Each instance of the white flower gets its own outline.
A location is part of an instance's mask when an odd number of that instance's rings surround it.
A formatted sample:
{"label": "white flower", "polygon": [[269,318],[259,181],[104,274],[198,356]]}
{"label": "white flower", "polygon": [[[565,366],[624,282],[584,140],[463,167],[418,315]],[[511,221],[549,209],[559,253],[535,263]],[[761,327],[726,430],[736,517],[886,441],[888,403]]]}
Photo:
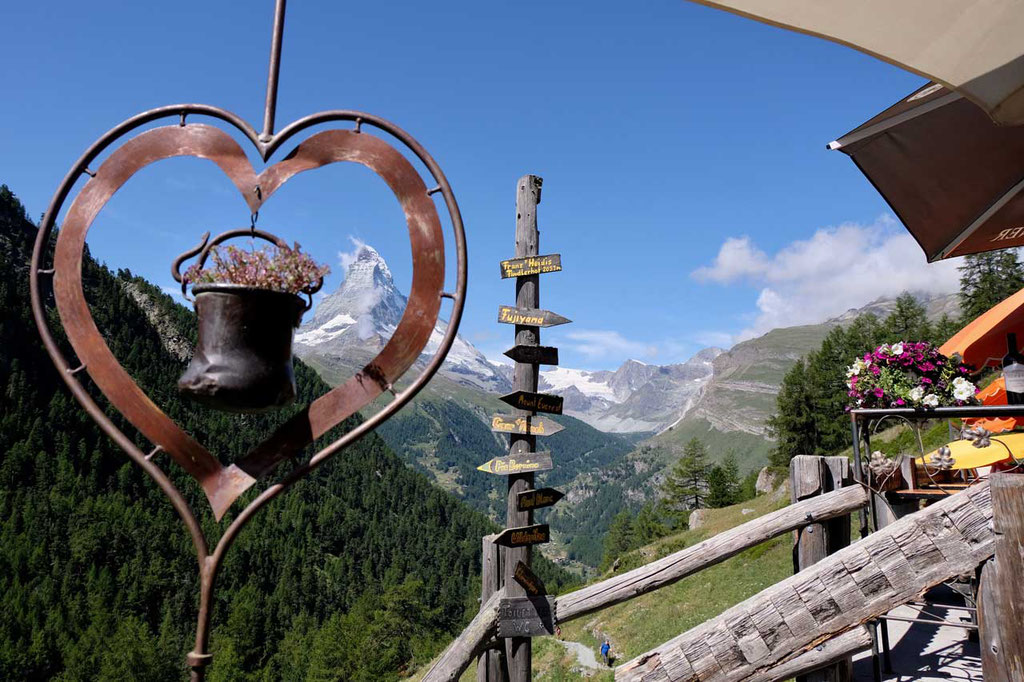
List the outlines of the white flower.
{"label": "white flower", "polygon": [[892,345],[890,350],[893,355],[901,355],[904,350],[903,344],[904,343],[900,342]]}
{"label": "white flower", "polygon": [[868,366],[861,358],[857,358],[851,366],[847,370],[847,375],[846,373],[847,378],[858,375]]}
{"label": "white flower", "polygon": [[959,401],[964,401],[969,399],[974,396],[976,391],[974,385],[966,380],[959,384],[954,379],[954,387],[953,394],[955,399]]}
{"label": "white flower", "polygon": [[934,394],[928,394],[922,399],[922,403],[926,406],[931,407],[937,407],[939,403],[938,397]]}
{"label": "white flower", "polygon": [[889,344],[885,343],[884,343],[878,348],[878,352],[883,354],[887,354],[891,352],[891,348]]}
{"label": "white flower", "polygon": [[954,378],[952,382],[953,386],[956,387],[964,386],[965,385],[973,387],[973,384],[964,378],[959,376]]}
{"label": "white flower", "polygon": [[910,390],[908,396],[912,401],[917,402],[921,401],[924,395],[924,391],[923,387],[919,386]]}

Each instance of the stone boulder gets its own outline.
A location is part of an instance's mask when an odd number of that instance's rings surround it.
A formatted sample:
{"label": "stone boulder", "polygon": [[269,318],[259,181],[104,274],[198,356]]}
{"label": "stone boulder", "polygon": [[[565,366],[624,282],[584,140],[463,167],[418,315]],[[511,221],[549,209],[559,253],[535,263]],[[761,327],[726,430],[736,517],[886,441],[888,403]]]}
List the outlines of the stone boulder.
{"label": "stone boulder", "polygon": [[689,529],[694,530],[703,527],[707,522],[707,510],[703,508],[696,509],[691,512],[689,517],[688,524]]}
{"label": "stone boulder", "polygon": [[755,485],[755,490],[757,494],[770,494],[776,491],[778,488],[786,483],[785,477],[767,467],[763,467],[759,473]]}

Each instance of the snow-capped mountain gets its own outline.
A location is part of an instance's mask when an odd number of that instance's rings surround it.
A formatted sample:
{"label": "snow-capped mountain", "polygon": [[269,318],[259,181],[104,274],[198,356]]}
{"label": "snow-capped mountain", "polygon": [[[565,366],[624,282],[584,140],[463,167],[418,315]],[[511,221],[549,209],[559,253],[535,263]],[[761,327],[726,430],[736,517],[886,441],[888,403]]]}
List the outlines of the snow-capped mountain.
{"label": "snow-capped mountain", "polygon": [[685,363],[661,366],[648,364],[634,360],[628,360],[616,371],[589,371],[564,368],[558,368],[541,372],[540,390],[564,396],[564,412],[583,420],[601,430],[615,432],[658,431],[669,426],[680,419],[696,401],[704,387],[712,377],[714,360],[723,350],[709,347],[701,351]]}
{"label": "snow-capped mountain", "polygon": [[[406,307],[407,299],[395,286],[392,274],[385,261],[372,246],[363,245],[347,270],[344,281],[336,291],[325,296],[318,304],[312,318],[300,327],[295,336],[296,353],[304,359],[311,358],[319,367],[352,368],[361,366],[381,349],[394,332]],[[510,389],[509,380],[469,342],[458,336],[440,371],[457,382],[492,391],[505,391]],[[424,351],[425,358],[432,356],[440,343],[447,325],[439,320]]]}

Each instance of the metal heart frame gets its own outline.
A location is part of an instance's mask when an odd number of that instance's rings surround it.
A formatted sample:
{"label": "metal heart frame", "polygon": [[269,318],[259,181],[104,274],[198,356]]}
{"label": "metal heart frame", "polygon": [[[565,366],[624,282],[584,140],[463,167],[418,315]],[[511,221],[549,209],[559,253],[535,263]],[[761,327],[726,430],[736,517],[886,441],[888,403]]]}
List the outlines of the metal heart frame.
{"label": "metal heart frame", "polygon": [[[466,284],[466,250],[464,229],[458,206],[443,172],[426,150],[402,129],[371,114],[342,110],[321,112],[296,121],[271,135],[272,118],[262,134],[231,112],[207,105],[181,104],[150,110],[120,123],[89,147],[65,176],[46,211],[35,242],[30,269],[30,295],[33,314],[47,352],[75,398],[108,436],[159,485],[187,527],[198,555],[201,594],[195,648],[186,658],[194,680],[201,680],[212,655],[207,653],[212,592],[218,568],[239,531],[261,507],[335,454],[375,429],[414,397],[438,370],[454,341],[463,310]],[[390,186],[405,210],[412,245],[414,272],[409,302],[395,333],[380,354],[347,382],[320,397],[237,462],[226,467],[153,404],[113,356],[95,326],[82,292],[81,267],[86,231],[105,203],[136,171],[155,161],[182,155],[206,158],[216,163],[235,184],[254,213],[284,181],[302,171],[341,161],[352,161],[371,168]],[[168,476],[152,460],[153,455],[164,450],[200,483],[219,520],[237,497],[268,472],[386,391],[394,398],[373,416],[322,449],[258,495],[229,525],[211,553],[195,514]],[[306,139],[283,159],[257,175],[236,140],[217,127],[185,123],[189,115],[206,116],[226,122],[246,136],[265,161],[290,138],[315,125],[340,121],[355,122],[355,129],[322,131]],[[422,372],[403,390],[397,393],[392,385],[416,362],[438,319],[441,297],[453,300],[448,326],[439,347]],[[84,369],[114,406],[156,446],[145,454],[104,413],[76,376]],[[53,339],[48,326],[40,277],[51,275],[61,320],[80,363],[72,368]],[[444,292],[443,232],[431,194],[442,193],[454,232],[457,261],[455,292]],[[70,206],[56,245],[53,268],[42,267],[56,219],[81,174],[91,176]],[[362,132],[362,126],[372,126],[396,138],[425,165],[437,185],[429,190],[408,159],[383,139]],[[88,166],[110,147],[141,126],[168,117],[179,117],[178,125],[149,129],[116,148],[94,173]]]}

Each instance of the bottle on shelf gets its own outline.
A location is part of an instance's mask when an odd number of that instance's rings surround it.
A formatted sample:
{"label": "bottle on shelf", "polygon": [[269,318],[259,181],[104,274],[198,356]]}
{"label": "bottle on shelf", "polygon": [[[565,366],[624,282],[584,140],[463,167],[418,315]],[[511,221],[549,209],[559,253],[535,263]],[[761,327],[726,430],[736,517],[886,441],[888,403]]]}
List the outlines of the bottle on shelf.
{"label": "bottle on shelf", "polygon": [[1002,360],[1003,374],[1008,405],[1019,405],[1024,404],[1024,357],[1018,351],[1016,333],[1007,333],[1007,353]]}

